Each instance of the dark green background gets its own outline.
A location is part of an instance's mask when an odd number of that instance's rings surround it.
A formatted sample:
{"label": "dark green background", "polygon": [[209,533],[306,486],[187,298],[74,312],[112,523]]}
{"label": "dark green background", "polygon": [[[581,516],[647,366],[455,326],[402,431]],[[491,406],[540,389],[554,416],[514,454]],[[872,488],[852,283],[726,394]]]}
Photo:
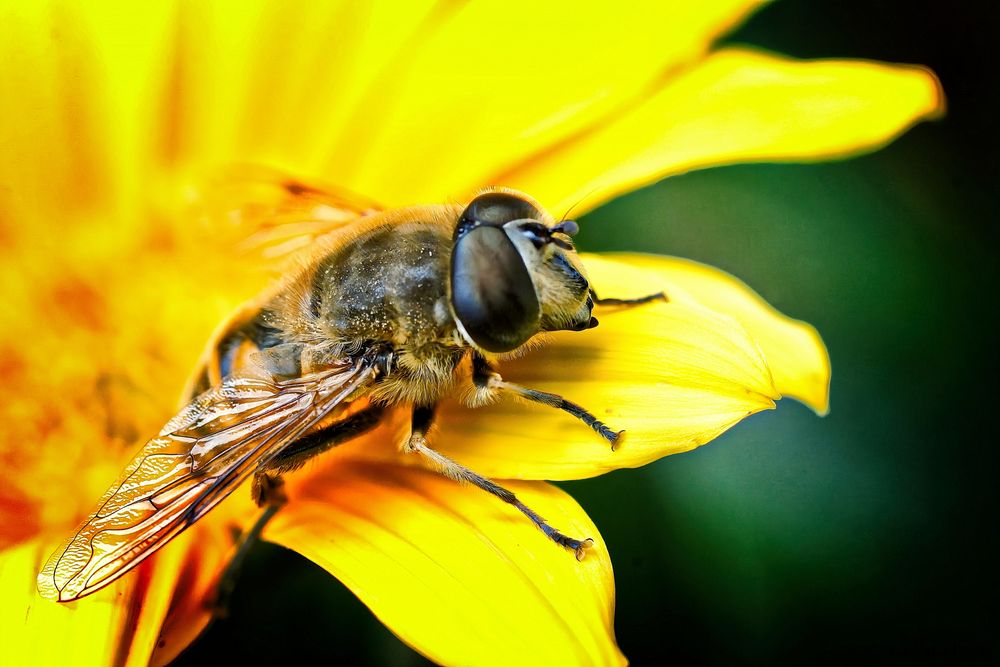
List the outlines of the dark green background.
{"label": "dark green background", "polygon": [[[634,663],[740,663],[886,657],[996,657],[996,429],[990,416],[997,393],[996,278],[997,240],[994,78],[986,75],[995,18],[970,8],[944,10],[940,3],[800,1],[769,6],[728,39],[802,57],[846,56],[928,64],[940,75],[950,102],[947,119],[918,127],[882,152],[845,162],[810,165],[752,165],[710,170],[673,178],[608,205],[583,219],[579,245],[588,250],[635,250],[680,255],[718,266],[744,279],[779,309],[816,325],[827,341],[833,362],[832,413],[822,420],[792,400],[748,420],[709,446],[635,470],[565,485],[596,521],[614,557],[618,588],[617,632],[621,647]],[[232,618],[220,622],[179,660],[184,666],[218,658],[246,664],[319,655],[337,661],[403,665],[425,662],[383,628],[341,584],[294,553],[262,544],[252,555],[235,597]]]}

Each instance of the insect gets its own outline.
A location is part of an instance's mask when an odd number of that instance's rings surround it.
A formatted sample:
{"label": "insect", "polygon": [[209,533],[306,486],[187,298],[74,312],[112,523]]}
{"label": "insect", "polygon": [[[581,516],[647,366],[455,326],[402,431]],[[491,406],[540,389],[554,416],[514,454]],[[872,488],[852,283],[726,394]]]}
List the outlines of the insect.
{"label": "insect", "polygon": [[37,579],[42,596],[66,602],[88,595],[124,574],[207,513],[249,477],[256,504],[273,510],[283,503],[282,476],[317,455],[376,426],[389,406],[412,405],[411,432],[402,450],[421,456],[446,476],[482,488],[520,511],[554,542],[582,556],[592,540],[569,537],[548,524],[509,491],[435,451],[426,441],[438,401],[472,380],[468,401],[473,407],[509,394],[571,413],[613,446],[621,436],[585,409],[561,397],[508,383],[496,371],[496,363],[545,331],[589,329],[599,324],[591,314],[596,304],[633,305],[665,297],[660,293],[633,300],[597,299],[571,240],[578,228],[574,221],[556,221],[527,195],[508,190],[489,190],[464,206],[447,204],[380,211],[289,180],[283,184],[285,195],[301,209],[318,204],[336,213],[319,227],[293,270],[240,312],[215,336],[190,391],[190,402],[142,448],[68,542],[50,558]]}

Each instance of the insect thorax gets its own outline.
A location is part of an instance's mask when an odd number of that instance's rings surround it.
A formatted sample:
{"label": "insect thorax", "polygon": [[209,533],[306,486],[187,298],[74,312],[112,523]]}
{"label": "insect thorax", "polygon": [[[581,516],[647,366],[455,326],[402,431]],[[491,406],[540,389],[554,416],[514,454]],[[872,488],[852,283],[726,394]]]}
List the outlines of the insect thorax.
{"label": "insect thorax", "polygon": [[319,262],[312,277],[308,298],[311,315],[327,328],[332,338],[359,339],[388,342],[398,346],[418,348],[429,342],[452,340],[456,328],[446,299],[451,230],[434,223],[413,222],[395,226],[379,226],[342,245]]}
{"label": "insect thorax", "polygon": [[348,241],[327,255],[317,264],[309,285],[307,301],[310,314],[330,339],[343,341],[346,346],[385,343],[394,350],[397,358],[396,371],[383,381],[381,389],[374,393],[390,401],[429,398],[450,388],[454,369],[467,349],[456,328],[448,303],[447,285],[452,229],[450,221],[430,221],[378,226]]}

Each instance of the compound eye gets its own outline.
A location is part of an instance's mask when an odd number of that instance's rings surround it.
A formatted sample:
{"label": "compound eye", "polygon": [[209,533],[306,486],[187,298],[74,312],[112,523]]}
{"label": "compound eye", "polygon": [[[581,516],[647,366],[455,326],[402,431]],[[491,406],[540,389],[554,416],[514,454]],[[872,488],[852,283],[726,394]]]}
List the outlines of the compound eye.
{"label": "compound eye", "polygon": [[519,252],[503,230],[495,226],[480,226],[472,229],[457,239],[452,254],[451,277],[451,298],[454,311],[464,330],[476,345],[490,352],[506,352],[518,348],[540,329],[540,305],[529,273]]}
{"label": "compound eye", "polygon": [[500,192],[489,192],[476,197],[466,208],[459,221],[455,234],[456,240],[466,233],[479,226],[488,226],[499,227],[513,220],[540,220],[540,214],[533,205],[524,199],[511,194]]}

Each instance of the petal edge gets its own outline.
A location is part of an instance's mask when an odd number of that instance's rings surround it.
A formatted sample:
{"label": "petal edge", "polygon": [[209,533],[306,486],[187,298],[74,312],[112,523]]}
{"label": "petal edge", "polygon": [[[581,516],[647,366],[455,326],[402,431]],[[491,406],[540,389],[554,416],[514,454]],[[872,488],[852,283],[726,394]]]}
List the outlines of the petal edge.
{"label": "petal edge", "polygon": [[828,415],[831,365],[828,351],[818,331],[811,324],[784,315],[743,282],[725,271],[689,259],[638,253],[613,253],[604,256],[655,272],[665,280],[681,287],[702,305],[735,318],[760,345],[772,374],[777,390],[784,396],[795,398],[821,416]]}
{"label": "petal edge", "polygon": [[775,161],[811,161],[848,157],[883,146],[921,120],[940,116],[946,107],[940,82],[927,67],[854,60],[799,60],[745,48],[727,48],[715,52],[695,66],[666,81],[660,89],[637,100],[617,117],[591,128],[543,154],[532,156],[516,167],[495,177],[496,182],[529,192],[553,210],[587,211],[618,195],[672,175],[702,168],[746,162]]}
{"label": "petal edge", "polygon": [[546,538],[514,509],[479,489],[464,487],[432,471],[385,464],[346,462],[329,467],[297,488],[290,504],[266,527],[265,538],[296,550],[337,576],[400,638],[431,659],[444,664],[508,664],[517,661],[545,664],[624,664],[613,635],[614,577],[605,544],[582,509],[562,491],[543,483],[512,482],[509,486],[523,501],[569,534],[592,537],[596,543],[582,563]]}

